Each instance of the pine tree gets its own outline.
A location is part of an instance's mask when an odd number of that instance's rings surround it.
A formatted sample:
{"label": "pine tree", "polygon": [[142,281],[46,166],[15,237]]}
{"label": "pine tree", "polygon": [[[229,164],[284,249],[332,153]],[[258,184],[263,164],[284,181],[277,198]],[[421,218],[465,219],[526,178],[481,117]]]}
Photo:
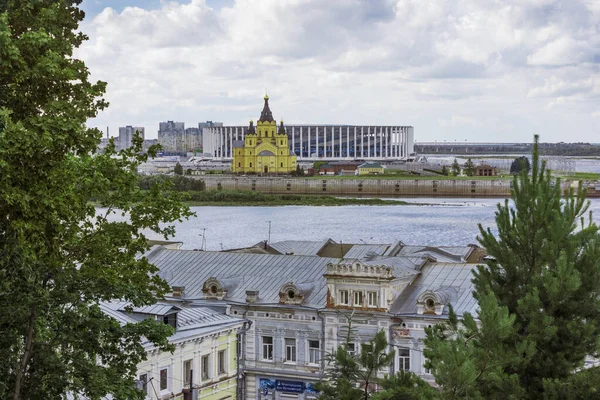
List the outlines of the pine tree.
{"label": "pine tree", "polygon": [[448,176],[449,172],[447,166],[445,165],[442,166],[441,174],[445,176]]}
{"label": "pine tree", "polygon": [[585,219],[589,204],[581,185],[575,192],[572,188],[563,199],[559,180],[554,185],[544,163],[539,163],[538,136],[535,135],[531,177],[525,169],[514,179],[513,206],[507,201],[496,212],[498,235],[480,225],[479,241],[493,259],[476,271],[474,281],[476,299],[488,290],[496,296],[499,306],[504,306],[515,319],[519,343],[527,343],[528,350],[519,364],[511,365],[509,370],[519,376],[521,385],[531,399],[541,397],[544,379],[566,379],[583,364],[585,357],[599,352],[600,317],[600,238],[598,227],[589,219]]}
{"label": "pine tree", "polygon": [[519,174],[522,170],[526,170],[528,172],[531,170],[531,166],[528,158],[524,156],[522,156],[517,158],[511,163],[510,170],[510,174]]}
{"label": "pine tree", "polygon": [[461,168],[456,158],[455,158],[451,166],[451,169],[453,176],[457,176],[460,174]]}
{"label": "pine tree", "polygon": [[600,322],[600,238],[597,226],[584,218],[589,204],[582,189],[570,190],[563,199],[559,183],[551,184],[550,174],[539,161],[537,135],[534,144],[532,175],[525,170],[514,178],[512,204],[507,200],[496,212],[497,234],[480,226],[479,241],[491,257],[487,265],[478,267],[474,279],[474,295],[479,304],[479,324],[467,313],[461,322],[452,313],[449,322],[427,330],[425,355],[429,360],[428,364],[447,398],[476,398],[520,399],[557,398],[581,378],[573,372],[582,367],[586,356],[599,353]]}
{"label": "pine tree", "polygon": [[183,175],[183,169],[182,165],[178,162],[177,162],[174,168],[174,174],[177,175]]}
{"label": "pine tree", "polygon": [[470,157],[464,165],[465,174],[468,176],[473,176],[475,173],[475,167],[473,162]]}

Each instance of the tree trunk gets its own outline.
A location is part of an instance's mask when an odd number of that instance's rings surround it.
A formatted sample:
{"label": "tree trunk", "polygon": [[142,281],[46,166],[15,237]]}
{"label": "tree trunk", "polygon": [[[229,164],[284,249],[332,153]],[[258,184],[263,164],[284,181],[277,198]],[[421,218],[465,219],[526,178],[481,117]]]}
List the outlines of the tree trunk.
{"label": "tree trunk", "polygon": [[21,389],[27,364],[31,355],[31,351],[33,346],[34,331],[36,316],[36,306],[32,304],[30,311],[26,340],[23,354],[19,363],[19,366],[16,372],[15,381],[14,393],[13,400],[21,400]]}

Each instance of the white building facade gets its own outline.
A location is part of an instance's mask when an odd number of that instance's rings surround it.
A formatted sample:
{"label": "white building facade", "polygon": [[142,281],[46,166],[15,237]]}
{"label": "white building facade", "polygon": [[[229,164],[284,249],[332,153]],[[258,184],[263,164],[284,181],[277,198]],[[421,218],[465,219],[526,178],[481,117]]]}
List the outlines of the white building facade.
{"label": "white building facade", "polygon": [[[363,159],[382,160],[400,160],[408,158],[414,151],[414,128],[409,126],[317,125],[287,125],[286,129],[291,152],[297,155],[298,160],[312,160],[316,159],[339,160]],[[234,142],[243,141],[248,127],[244,126],[221,126],[205,128],[203,136],[203,151],[219,159],[231,159],[234,146]]]}

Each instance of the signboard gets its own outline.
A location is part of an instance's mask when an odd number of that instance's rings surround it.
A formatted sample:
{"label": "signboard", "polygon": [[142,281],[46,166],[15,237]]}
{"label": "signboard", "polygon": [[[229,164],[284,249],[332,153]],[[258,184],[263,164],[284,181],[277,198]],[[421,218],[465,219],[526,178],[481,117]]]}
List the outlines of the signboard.
{"label": "signboard", "polygon": [[303,393],[305,389],[305,383],[303,382],[296,381],[276,380],[276,390],[278,391],[296,393]]}

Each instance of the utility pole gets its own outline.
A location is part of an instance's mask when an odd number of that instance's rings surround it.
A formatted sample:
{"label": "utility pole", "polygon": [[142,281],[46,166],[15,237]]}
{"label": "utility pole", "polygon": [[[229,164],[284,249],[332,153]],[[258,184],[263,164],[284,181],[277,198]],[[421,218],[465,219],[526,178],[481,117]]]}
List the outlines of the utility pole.
{"label": "utility pole", "polygon": [[268,231],[268,243],[270,243],[271,239],[271,221],[268,221],[268,226],[269,224]]}
{"label": "utility pole", "polygon": [[206,244],[206,237],[205,239],[206,228],[203,228],[203,233],[201,235],[202,237],[201,246],[200,250],[203,251],[205,250]]}

